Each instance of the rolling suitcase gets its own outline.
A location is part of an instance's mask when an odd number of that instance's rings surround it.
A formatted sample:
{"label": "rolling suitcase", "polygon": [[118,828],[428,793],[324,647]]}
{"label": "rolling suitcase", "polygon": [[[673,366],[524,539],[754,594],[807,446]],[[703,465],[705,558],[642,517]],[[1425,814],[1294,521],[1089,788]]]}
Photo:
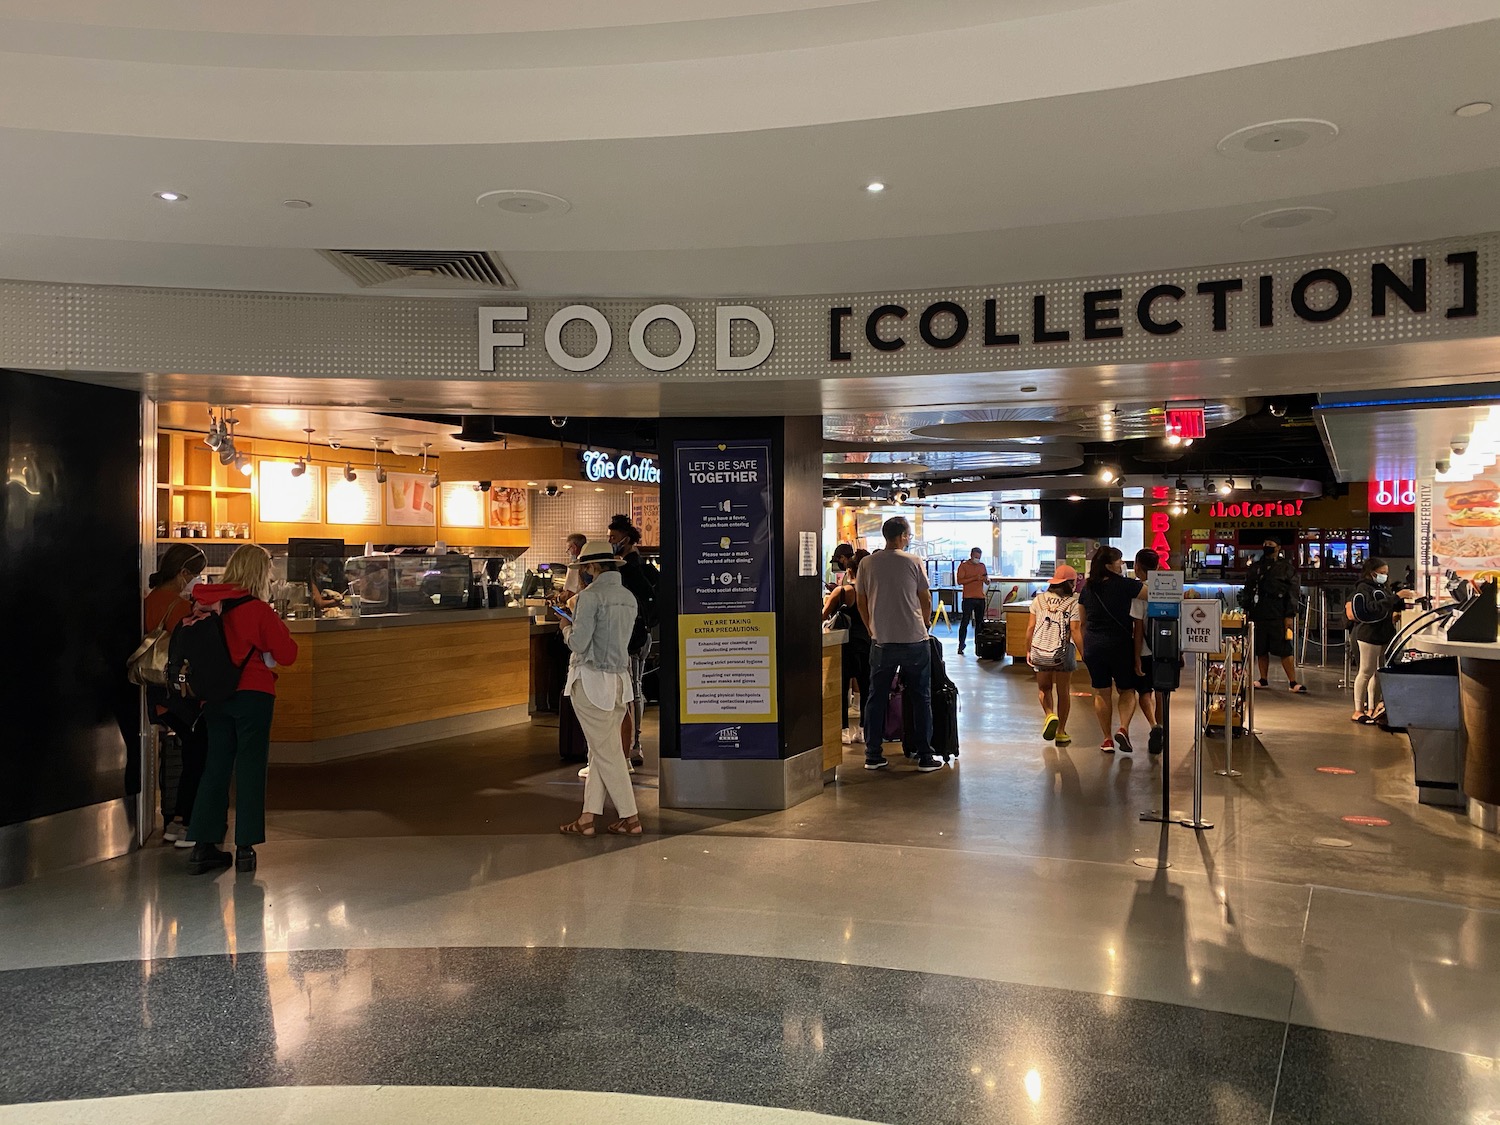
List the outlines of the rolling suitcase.
{"label": "rolling suitcase", "polygon": [[561,696],[559,708],[559,750],[561,761],[565,763],[588,762],[588,749],[586,739],[573,707],[570,696]]}
{"label": "rolling suitcase", "polygon": [[[932,648],[931,672],[932,747],[935,756],[948,760],[959,757],[958,722],[958,692],[956,686],[947,675],[940,641],[933,636],[929,642]],[[909,737],[914,725],[914,703],[906,701],[903,711],[903,730]]]}

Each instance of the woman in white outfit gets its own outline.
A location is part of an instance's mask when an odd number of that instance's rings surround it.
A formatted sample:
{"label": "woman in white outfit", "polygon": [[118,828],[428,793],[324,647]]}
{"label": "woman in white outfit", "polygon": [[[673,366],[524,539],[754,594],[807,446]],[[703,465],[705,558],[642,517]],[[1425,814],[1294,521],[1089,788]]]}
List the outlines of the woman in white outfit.
{"label": "woman in white outfit", "polygon": [[606,798],[613,804],[620,818],[606,826],[610,834],[639,836],[642,830],[631,785],[628,761],[621,752],[620,731],[626,710],[634,698],[628,645],[639,608],[635,596],[625,588],[617,571],[618,560],[609,542],[585,542],[572,566],[578,569],[585,586],[574,601],[572,622],[564,622],[561,631],[572,655],[564,694],[570,698],[589,748],[589,771],[585,787],[583,812],[576,820],[560,827],[563,834],[595,836],[595,819],[603,814]]}

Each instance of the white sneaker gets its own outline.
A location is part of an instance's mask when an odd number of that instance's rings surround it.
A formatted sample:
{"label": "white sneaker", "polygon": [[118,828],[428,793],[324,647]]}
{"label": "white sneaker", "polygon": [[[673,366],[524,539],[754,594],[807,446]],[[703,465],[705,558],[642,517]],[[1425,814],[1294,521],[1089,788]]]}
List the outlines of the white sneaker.
{"label": "white sneaker", "polygon": [[179,821],[175,821],[166,826],[163,832],[163,842],[174,843],[185,838],[187,829],[185,824]]}
{"label": "white sneaker", "polygon": [[183,838],[176,840],[173,846],[178,849],[190,849],[195,846],[195,842],[185,836]]}
{"label": "white sneaker", "polygon": [[586,766],[579,770],[577,776],[580,778],[587,779],[590,774],[590,767]]}
{"label": "white sneaker", "polygon": [[632,761],[628,765],[628,770],[629,774],[633,775],[637,772],[637,768]]}

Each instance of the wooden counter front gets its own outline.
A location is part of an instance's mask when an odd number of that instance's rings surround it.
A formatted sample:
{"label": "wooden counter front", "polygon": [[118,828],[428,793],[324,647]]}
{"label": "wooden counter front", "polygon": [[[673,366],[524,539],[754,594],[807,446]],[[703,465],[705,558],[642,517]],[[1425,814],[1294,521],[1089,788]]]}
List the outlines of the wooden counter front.
{"label": "wooden counter front", "polygon": [[443,620],[435,613],[436,621],[399,628],[352,628],[298,634],[299,657],[294,665],[280,670],[272,735],[274,759],[288,761],[313,761],[378,750],[501,724],[495,721],[445,729],[441,721],[471,717],[475,722],[509,708],[519,708],[519,721],[525,721],[530,685],[529,620],[524,616],[487,620]]}

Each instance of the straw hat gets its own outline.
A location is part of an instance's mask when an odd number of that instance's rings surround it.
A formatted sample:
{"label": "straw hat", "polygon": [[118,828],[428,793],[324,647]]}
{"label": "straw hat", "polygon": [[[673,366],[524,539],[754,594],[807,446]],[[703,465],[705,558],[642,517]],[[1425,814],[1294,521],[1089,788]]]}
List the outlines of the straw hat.
{"label": "straw hat", "polygon": [[617,564],[619,560],[610,544],[606,541],[599,541],[589,540],[583,545],[576,560],[569,563],[569,568],[580,567],[584,565],[595,563]]}

